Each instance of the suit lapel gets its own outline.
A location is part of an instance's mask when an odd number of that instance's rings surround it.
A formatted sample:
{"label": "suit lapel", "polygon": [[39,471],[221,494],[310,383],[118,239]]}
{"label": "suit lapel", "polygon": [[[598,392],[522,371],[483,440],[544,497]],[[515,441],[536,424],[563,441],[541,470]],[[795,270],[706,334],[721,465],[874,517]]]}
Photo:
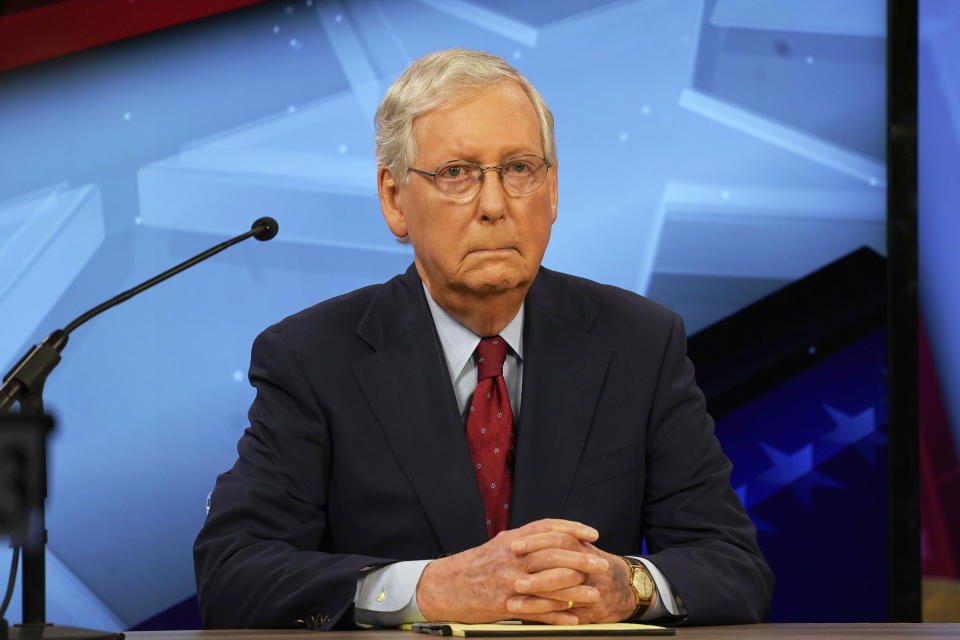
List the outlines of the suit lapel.
{"label": "suit lapel", "polygon": [[465,435],[442,352],[417,274],[412,266],[405,275],[386,284],[375,298],[358,327],[358,334],[374,347],[375,352],[353,364],[353,370],[404,473],[416,492],[445,553],[454,553],[486,542],[482,502],[473,472]]}
{"label": "suit lapel", "polygon": [[612,350],[586,331],[596,318],[598,311],[591,301],[576,289],[548,270],[542,269],[528,295],[524,325],[524,371],[518,433],[510,527],[515,527],[536,519],[561,516],[588,436]]}

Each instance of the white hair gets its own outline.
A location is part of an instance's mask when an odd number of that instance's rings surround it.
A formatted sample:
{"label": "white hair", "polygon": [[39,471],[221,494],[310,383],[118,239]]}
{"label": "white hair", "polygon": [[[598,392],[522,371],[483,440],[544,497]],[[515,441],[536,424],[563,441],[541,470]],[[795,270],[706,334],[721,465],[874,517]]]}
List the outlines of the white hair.
{"label": "white hair", "polygon": [[553,117],[541,95],[525,77],[500,57],[485,52],[461,49],[448,49],[423,56],[414,62],[404,71],[387,91],[375,114],[377,164],[389,170],[398,184],[405,184],[417,150],[412,132],[413,122],[417,117],[452,101],[456,95],[467,90],[484,88],[506,81],[516,82],[531,101],[538,118],[544,157],[551,164],[555,162],[556,151]]}

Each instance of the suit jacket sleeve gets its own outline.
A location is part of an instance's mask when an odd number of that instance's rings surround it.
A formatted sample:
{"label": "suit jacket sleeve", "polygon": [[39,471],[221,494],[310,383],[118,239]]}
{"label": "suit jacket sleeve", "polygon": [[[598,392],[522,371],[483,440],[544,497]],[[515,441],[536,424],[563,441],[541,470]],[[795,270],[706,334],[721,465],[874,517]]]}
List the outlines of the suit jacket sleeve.
{"label": "suit jacket sleeve", "polygon": [[652,407],[646,442],[646,487],[643,506],[643,523],[650,559],[667,577],[688,613],[688,624],[724,624],[762,621],[767,613],[773,585],[773,576],[757,546],[755,529],[730,484],[731,465],[714,436],[712,420],[706,412],[704,397],[695,383],[693,366],[686,356],[686,342],[681,320],[675,315],[664,351]]}
{"label": "suit jacket sleeve", "polygon": [[[257,627],[286,627],[331,628],[352,606],[358,577],[364,569],[385,565],[393,559],[323,552],[331,450],[331,439],[322,409],[295,353],[284,341],[283,333],[270,329],[259,336],[253,346],[249,379],[258,392],[249,413],[250,426],[238,443],[239,458],[232,469],[219,477],[212,495],[210,513],[194,547],[198,595],[205,626],[226,628]],[[352,614],[343,619],[352,624]]]}

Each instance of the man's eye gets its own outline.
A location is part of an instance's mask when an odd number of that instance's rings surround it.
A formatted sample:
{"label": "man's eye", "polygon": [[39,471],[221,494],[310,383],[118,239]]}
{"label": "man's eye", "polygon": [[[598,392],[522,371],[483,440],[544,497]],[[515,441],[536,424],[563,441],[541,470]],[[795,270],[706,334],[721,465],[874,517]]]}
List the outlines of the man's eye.
{"label": "man's eye", "polygon": [[521,174],[529,171],[529,166],[526,162],[522,161],[514,161],[509,164],[507,168],[509,173],[516,174]]}
{"label": "man's eye", "polygon": [[439,178],[447,180],[463,180],[469,176],[469,167],[462,165],[449,165],[451,166],[444,167],[438,175]]}

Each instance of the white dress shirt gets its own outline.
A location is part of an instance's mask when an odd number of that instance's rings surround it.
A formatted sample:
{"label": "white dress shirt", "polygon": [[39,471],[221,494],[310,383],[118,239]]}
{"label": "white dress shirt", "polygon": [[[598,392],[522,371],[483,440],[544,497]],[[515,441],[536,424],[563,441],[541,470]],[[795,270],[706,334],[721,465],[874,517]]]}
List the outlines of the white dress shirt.
{"label": "white dress shirt", "polygon": [[[429,560],[398,562],[366,573],[358,579],[355,597],[355,622],[362,626],[395,626],[405,623],[425,621],[417,605],[416,588],[421,574]],[[469,403],[477,383],[477,367],[473,355],[482,337],[457,321],[436,303],[424,286],[426,297],[446,361],[461,417],[465,423]],[[514,417],[519,416],[522,387],[524,305],[522,304],[517,314],[499,334],[510,348],[502,369]],[[658,591],[657,603],[644,614],[643,621],[652,620],[667,613],[676,615],[678,611],[669,583],[655,565],[645,558],[638,558],[650,570]]]}

